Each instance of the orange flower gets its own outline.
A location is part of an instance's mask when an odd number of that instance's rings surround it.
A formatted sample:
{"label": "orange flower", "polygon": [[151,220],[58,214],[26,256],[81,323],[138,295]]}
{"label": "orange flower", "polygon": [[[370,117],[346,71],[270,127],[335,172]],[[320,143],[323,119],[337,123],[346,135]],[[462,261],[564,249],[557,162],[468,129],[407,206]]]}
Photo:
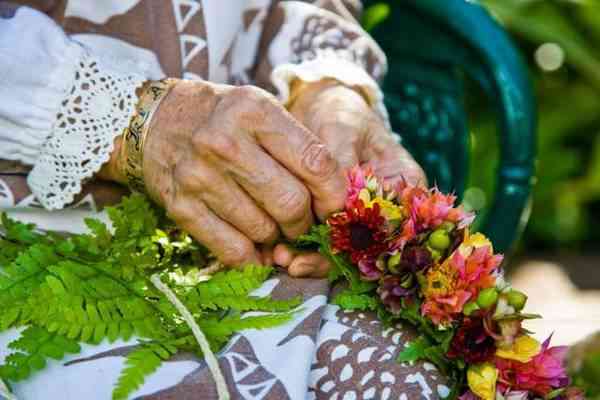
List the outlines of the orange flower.
{"label": "orange flower", "polygon": [[456,316],[461,313],[466,303],[470,300],[476,298],[481,290],[495,286],[496,280],[495,273],[502,260],[502,256],[493,254],[492,244],[481,234],[470,235],[466,230],[464,242],[440,265],[432,268],[426,274],[426,285],[421,289],[425,300],[420,311],[425,315],[429,316],[436,325],[448,325],[453,322]]}

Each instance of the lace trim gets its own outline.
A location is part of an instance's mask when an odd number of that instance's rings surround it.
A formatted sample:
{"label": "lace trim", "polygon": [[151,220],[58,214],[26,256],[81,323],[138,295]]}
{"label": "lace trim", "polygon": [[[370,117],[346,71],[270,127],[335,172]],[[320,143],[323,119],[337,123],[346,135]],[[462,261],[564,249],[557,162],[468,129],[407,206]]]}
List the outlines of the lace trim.
{"label": "lace trim", "polygon": [[59,209],[72,202],[76,194],[80,192],[84,180],[92,177],[110,157],[114,143],[114,138],[122,133],[134,111],[136,99],[135,90],[146,79],[139,75],[130,73],[116,72],[111,63],[104,63],[89,54],[84,54],[77,66],[72,87],[68,89],[60,106],[55,123],[50,136],[43,145],[33,168],[28,177],[28,183],[32,191],[46,209]]}
{"label": "lace trim", "polygon": [[327,54],[322,52],[315,58],[295,64],[289,63],[281,64],[275,67],[271,74],[271,80],[274,86],[278,91],[280,100],[285,104],[288,102],[290,94],[290,85],[296,78],[306,82],[315,82],[327,78],[334,79],[347,86],[359,87],[368,100],[371,106],[383,120],[388,130],[391,128],[388,113],[383,101],[383,93],[375,80],[362,68],[354,62],[349,60],[345,57],[337,54]]}

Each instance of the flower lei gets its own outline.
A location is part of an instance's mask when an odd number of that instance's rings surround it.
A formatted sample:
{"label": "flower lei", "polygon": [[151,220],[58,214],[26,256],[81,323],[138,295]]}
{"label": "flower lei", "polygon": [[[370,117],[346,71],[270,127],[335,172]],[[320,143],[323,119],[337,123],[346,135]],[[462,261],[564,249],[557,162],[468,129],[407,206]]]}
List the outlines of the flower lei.
{"label": "flower lei", "polygon": [[416,326],[419,336],[398,356],[401,363],[427,359],[448,376],[453,386],[449,397],[467,400],[583,399],[583,392],[571,386],[564,365],[567,348],[563,346],[549,347],[550,337],[541,344],[522,327],[522,320],[540,317],[522,312],[528,298],[525,294],[512,288],[503,278],[501,266],[503,255],[494,254],[492,243],[482,234],[469,232],[475,216],[454,205],[457,197],[443,194],[438,190],[413,186],[403,181],[395,185],[390,185],[377,178],[370,169],[356,167],[348,173],[348,192],[344,210],[331,216],[324,225],[317,226],[299,241],[300,246],[319,245],[321,252],[329,257],[334,267],[330,273],[330,280],[347,280],[348,288],[333,300],[344,309],[373,309],[384,322],[402,320]]}

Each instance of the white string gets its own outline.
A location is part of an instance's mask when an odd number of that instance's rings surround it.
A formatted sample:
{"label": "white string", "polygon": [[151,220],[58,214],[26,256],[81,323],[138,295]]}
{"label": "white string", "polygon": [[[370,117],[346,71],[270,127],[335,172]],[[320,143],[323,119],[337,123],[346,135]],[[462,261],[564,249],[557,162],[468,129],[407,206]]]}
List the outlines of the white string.
{"label": "white string", "polygon": [[0,381],[0,398],[4,398],[7,400],[17,400],[16,396],[15,396],[10,392],[8,388],[5,384],[1,378]]}
{"label": "white string", "polygon": [[192,331],[196,340],[202,351],[205,357],[206,362],[216,384],[219,400],[229,400],[230,396],[225,379],[219,366],[217,358],[211,350],[207,339],[189,311],[181,301],[177,297],[169,287],[162,282],[157,274],[153,274],[150,279],[154,286],[167,297],[167,298],[178,311]]}
{"label": "white string", "polygon": [[220,271],[225,268],[224,264],[217,260],[216,260],[212,262],[208,265],[208,266],[199,270],[199,276],[209,276],[214,274]]}

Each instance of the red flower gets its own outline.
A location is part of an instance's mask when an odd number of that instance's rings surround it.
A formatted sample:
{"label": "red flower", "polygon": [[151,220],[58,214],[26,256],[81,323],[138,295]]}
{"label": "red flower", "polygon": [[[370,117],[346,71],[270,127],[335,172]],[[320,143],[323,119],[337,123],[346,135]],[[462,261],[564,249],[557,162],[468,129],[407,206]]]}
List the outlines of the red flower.
{"label": "red flower", "polygon": [[496,351],[495,340],[486,333],[482,318],[464,318],[462,324],[453,337],[447,356],[450,358],[463,358],[466,363],[473,364],[484,362],[492,359]]}
{"label": "red flower", "polygon": [[353,263],[358,264],[361,260],[368,259],[374,259],[388,248],[386,241],[388,234],[385,223],[385,219],[380,213],[380,208],[378,203],[369,208],[365,207],[361,200],[356,200],[355,206],[330,217],[327,222],[331,229],[331,241],[333,249],[339,252],[347,252],[350,256]]}

